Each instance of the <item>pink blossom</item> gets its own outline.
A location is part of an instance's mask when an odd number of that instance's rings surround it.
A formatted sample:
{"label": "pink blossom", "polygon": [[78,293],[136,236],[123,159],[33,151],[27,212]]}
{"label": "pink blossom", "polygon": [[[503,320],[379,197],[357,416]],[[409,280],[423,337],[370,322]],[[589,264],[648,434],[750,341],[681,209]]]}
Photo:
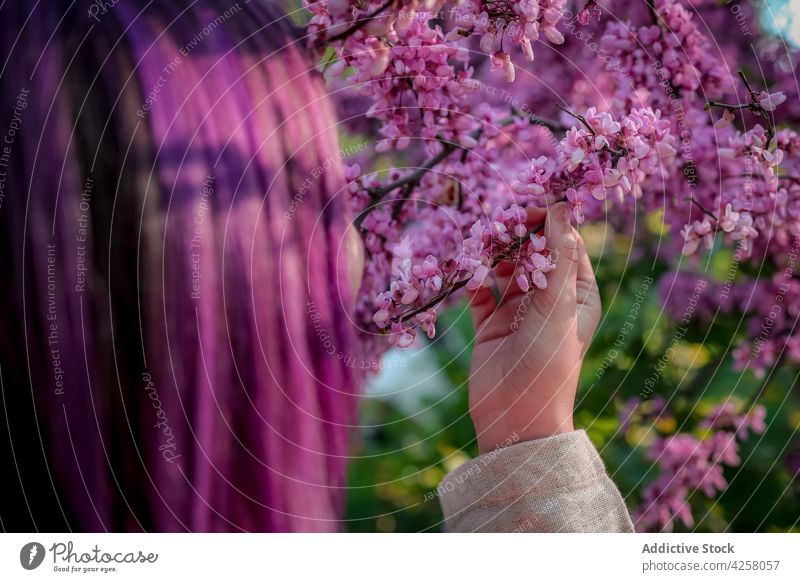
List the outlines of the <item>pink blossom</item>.
{"label": "pink blossom", "polygon": [[786,97],[782,91],[780,91],[773,93],[767,93],[765,90],[759,93],[757,99],[758,103],[765,111],[774,111],[781,104],[786,101]]}
{"label": "pink blossom", "polygon": [[489,268],[485,265],[481,263],[476,269],[466,286],[467,290],[473,291],[483,286],[487,279],[489,274]]}
{"label": "pink blossom", "polygon": [[724,129],[730,126],[735,117],[732,111],[726,108],[724,109],[721,117],[715,122],[714,127],[719,130]]}
{"label": "pink blossom", "polygon": [[499,51],[492,56],[492,63],[493,67],[502,70],[504,78],[508,83],[512,83],[515,79],[515,69],[510,57],[508,54],[501,51]]}

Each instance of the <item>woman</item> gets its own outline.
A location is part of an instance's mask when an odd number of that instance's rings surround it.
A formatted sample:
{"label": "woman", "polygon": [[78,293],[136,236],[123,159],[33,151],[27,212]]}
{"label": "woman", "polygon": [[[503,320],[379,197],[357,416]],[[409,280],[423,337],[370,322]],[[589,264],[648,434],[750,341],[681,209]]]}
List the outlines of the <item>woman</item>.
{"label": "woman", "polygon": [[[8,475],[0,512],[3,529],[65,531],[333,531],[341,529],[348,441],[354,437],[356,402],[362,380],[340,355],[360,356],[350,317],[359,280],[361,252],[346,216],[335,119],[323,86],[288,19],[268,3],[118,1],[111,3],[6,6],[3,12],[2,128],[8,128],[0,216],[3,334],[0,343],[4,428],[0,451]],[[449,529],[458,531],[631,530],[625,507],[584,433],[572,431],[572,409],[582,356],[598,322],[599,302],[589,262],[564,208],[556,207],[547,216],[547,236],[560,262],[547,290],[536,294],[519,326],[510,325],[523,297],[509,282],[501,306],[486,289],[471,297],[478,335],[469,395],[482,455],[446,478],[442,499]],[[531,210],[531,222],[545,217]]]}

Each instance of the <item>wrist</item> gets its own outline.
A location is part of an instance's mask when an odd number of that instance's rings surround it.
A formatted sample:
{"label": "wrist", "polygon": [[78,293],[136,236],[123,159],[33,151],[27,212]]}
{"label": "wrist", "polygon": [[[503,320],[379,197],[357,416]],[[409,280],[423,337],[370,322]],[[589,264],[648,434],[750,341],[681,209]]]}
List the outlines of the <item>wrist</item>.
{"label": "wrist", "polygon": [[513,418],[511,414],[501,414],[490,420],[485,418],[477,419],[473,417],[473,423],[475,427],[479,451],[482,454],[520,442],[529,441],[571,432],[575,431],[571,409],[568,414],[547,415],[539,414],[535,418],[524,421]]}

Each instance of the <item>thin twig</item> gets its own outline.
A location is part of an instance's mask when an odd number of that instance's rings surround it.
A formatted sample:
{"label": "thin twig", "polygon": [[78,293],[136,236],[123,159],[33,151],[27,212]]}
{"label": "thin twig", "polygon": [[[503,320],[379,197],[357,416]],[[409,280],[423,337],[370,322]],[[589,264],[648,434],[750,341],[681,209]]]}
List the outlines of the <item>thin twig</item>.
{"label": "thin twig", "polygon": [[657,12],[655,6],[654,0],[646,0],[646,4],[648,8],[649,13],[652,19],[654,24],[659,25],[659,17]]}
{"label": "thin twig", "polygon": [[589,124],[586,119],[583,115],[576,114],[569,110],[570,109],[565,108],[559,104],[557,104],[556,107],[574,118],[583,124],[592,135],[596,137],[596,132]]}
{"label": "thin twig", "polygon": [[349,36],[359,30],[371,20],[376,17],[394,3],[395,0],[387,0],[385,3],[363,18],[356,21],[351,27],[340,33],[326,40],[329,43],[335,42],[343,39]]}
{"label": "thin twig", "polygon": [[753,99],[754,101],[757,95],[757,94],[752,88],[743,71],[741,70],[736,71]]}
{"label": "thin twig", "polygon": [[529,122],[534,125],[542,126],[554,132],[557,131],[563,131],[567,129],[559,122],[555,120],[544,118],[532,113],[526,113],[512,106],[512,113],[519,118],[523,119],[527,117]]}
{"label": "thin twig", "polygon": [[713,106],[722,107],[732,110],[754,109],[754,105],[750,103],[746,104],[730,104],[709,100],[706,105],[706,109],[707,109]]}
{"label": "thin twig", "polygon": [[[370,212],[383,201],[385,195],[398,188],[410,186],[416,186],[427,172],[447,158],[453,152],[461,146],[453,142],[446,142],[439,140],[443,144],[443,148],[441,152],[428,160],[425,163],[410,174],[374,191],[371,195],[372,199],[358,215],[354,221],[356,226],[360,227],[363,221]],[[406,188],[409,192],[412,188]]]}
{"label": "thin twig", "polygon": [[[443,145],[443,150],[425,162],[413,172],[386,185],[369,191],[372,199],[357,216],[354,222],[358,228],[366,217],[376,206],[380,205],[386,195],[399,188],[406,188],[406,198],[419,183],[425,174],[447,158],[458,149],[462,149],[466,155],[470,150],[457,143],[439,138],[439,142]],[[525,116],[530,124],[546,127],[552,131],[556,131],[565,129],[560,123],[534,115]],[[516,119],[520,118],[516,109],[512,109],[513,114],[498,121],[497,125],[504,127],[510,124]],[[470,136],[476,140],[482,135],[483,128],[475,130]]]}
{"label": "thin twig", "polygon": [[688,198],[690,202],[697,206],[700,210],[711,218],[716,222],[718,222],[717,216],[707,209],[692,196],[689,196]]}
{"label": "thin twig", "polygon": [[448,157],[453,152],[461,146],[454,142],[446,141],[442,138],[437,139],[443,146],[442,151],[425,162],[413,172],[391,183],[371,191],[370,194],[373,198],[381,198],[392,191],[401,187],[418,182],[424,175],[428,171]]}

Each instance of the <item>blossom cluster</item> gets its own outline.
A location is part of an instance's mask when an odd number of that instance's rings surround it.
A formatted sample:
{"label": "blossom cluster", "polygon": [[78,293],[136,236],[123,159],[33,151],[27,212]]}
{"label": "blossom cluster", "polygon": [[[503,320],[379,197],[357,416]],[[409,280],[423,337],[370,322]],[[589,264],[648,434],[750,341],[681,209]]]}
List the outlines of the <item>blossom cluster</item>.
{"label": "blossom cluster", "polygon": [[544,196],[554,199],[568,199],[576,222],[581,223],[585,220],[584,205],[589,196],[600,202],[610,195],[621,202],[627,195],[636,199],[642,197],[642,185],[648,177],[665,175],[676,153],[669,122],[648,108],[634,110],[619,122],[610,114],[591,107],[580,118],[581,123],[570,128],[558,147],[556,160],[542,156],[533,161],[528,170],[520,174],[512,187],[517,193]]}
{"label": "blossom cluster", "polygon": [[716,98],[731,89],[731,75],[721,56],[713,51],[710,40],[699,29],[696,18],[679,0],[654,0],[650,22],[638,27],[629,21],[609,23],[600,42],[606,50],[617,59],[621,67],[630,77],[619,83],[616,97],[624,101],[635,102],[653,102],[666,109],[668,93],[663,90],[665,85],[681,99],[690,100],[702,93],[704,98]]}
{"label": "blossom cluster", "polygon": [[566,0],[467,0],[454,6],[453,13],[454,27],[448,38],[468,37],[474,34],[480,38],[479,46],[482,51],[493,56],[495,60],[495,65],[503,69],[507,81],[513,82],[515,75],[514,66],[509,53],[504,50],[503,40],[507,39],[514,45],[518,47],[529,62],[535,60],[532,44],[542,35],[553,44],[562,44],[565,38],[556,26],[562,18],[566,8]]}
{"label": "blossom cluster", "polygon": [[[604,218],[611,202],[623,208],[663,209],[666,224],[675,234],[666,245],[687,256],[712,249],[720,234],[742,259],[770,254],[779,262],[800,230],[800,182],[793,177],[800,168],[800,137],[789,128],[774,132],[772,120],[764,117],[775,112],[786,98],[781,91],[749,91],[750,102],[723,107],[715,117],[694,102],[697,95],[725,95],[732,76],[681,0],[656,0],[644,21],[638,26],[607,22],[602,43],[629,61],[624,69],[634,76],[632,86],[664,108],[632,107],[633,99],[612,102],[611,111],[588,106],[582,115],[567,111],[548,129],[563,132],[554,147],[531,132],[536,116],[516,114],[500,104],[486,102],[470,90],[482,69],[470,57],[462,41],[473,34],[494,60],[507,58],[501,43],[505,38],[524,44],[541,33],[554,43],[563,39],[554,27],[565,8],[564,2],[407,1],[338,0],[309,4],[313,14],[308,29],[312,38],[329,42],[338,57],[329,72],[349,70],[348,83],[372,104],[365,115],[380,121],[376,153],[406,152],[411,170],[391,169],[387,178],[372,174],[350,176],[353,204],[370,257],[359,315],[365,326],[391,327],[406,309],[384,309],[388,294],[409,284],[413,275],[394,268],[394,249],[412,249],[408,260],[419,269],[434,256],[438,265],[460,265],[447,272],[445,280],[455,284],[475,275],[458,262],[475,223],[517,204],[541,206],[557,200],[568,200],[577,223]],[[747,114],[761,115],[768,125],[748,125]],[[679,98],[684,104],[676,108],[658,96]],[[435,304],[426,309],[427,321],[434,319]],[[588,11],[600,11],[591,1],[580,14]],[[490,271],[494,259],[485,258],[484,265]],[[441,293],[445,305],[451,294]]]}
{"label": "blossom cluster", "polygon": [[[434,15],[429,11],[413,11],[416,3],[411,3],[398,13],[384,12],[334,45],[338,59],[328,70],[333,75],[349,70],[348,84],[359,89],[372,103],[366,115],[380,122],[383,139],[377,146],[378,151],[405,150],[413,139],[433,140],[438,137],[454,140],[468,147],[475,140],[470,136],[475,124],[463,109],[464,84],[472,74],[466,63],[468,52],[456,43],[447,42],[441,28],[427,25]],[[383,6],[378,2],[339,2],[313,3],[315,13],[309,26],[312,37],[338,34],[348,26],[354,27]]]}
{"label": "blossom cluster", "polygon": [[[517,42],[528,55],[527,41],[544,34],[552,43],[564,40],[554,27],[565,8],[564,2],[486,2],[475,0],[451,4],[441,1],[380,2],[339,0],[308,5],[314,13],[308,27],[312,37],[329,41],[337,56],[330,73],[349,71],[348,83],[371,103],[365,115],[379,121],[376,153],[406,152],[411,169],[392,168],[387,175],[361,174],[360,167],[348,169],[352,202],[370,259],[366,268],[358,318],[369,335],[387,335],[401,345],[409,344],[417,326],[433,337],[438,304],[447,305],[474,278],[491,282],[491,271],[508,242],[501,240],[517,226],[495,216],[516,212],[514,205],[541,206],[567,199],[576,222],[603,219],[611,203],[625,210],[666,208],[665,218],[685,256],[712,249],[719,233],[745,258],[765,249],[781,257],[798,229],[800,183],[782,177],[781,168],[797,169],[798,135],[787,129],[776,133],[758,124],[739,131],[738,118],[748,112],[772,113],[785,98],[781,92],[752,93],[752,103],[722,110],[717,119],[689,104],[700,89],[711,96],[725,93],[730,75],[714,54],[692,15],[678,0],[657,0],[646,24],[625,27],[625,43],[614,21],[607,23],[603,42],[621,56],[642,61],[628,64],[638,87],[650,96],[678,94],[687,106],[662,110],[616,101],[611,111],[589,106],[582,114],[566,111],[547,129],[564,133],[550,148],[530,129],[537,127],[537,117],[475,98],[476,65],[462,42],[466,37],[479,36],[481,48],[493,58],[490,69],[510,57],[501,49],[504,38]],[[516,273],[523,288],[541,287],[546,270],[528,266]],[[660,67],[645,65],[642,47],[655,52]],[[472,244],[486,254],[478,258],[467,257]],[[688,124],[695,128],[688,149],[685,135]],[[584,11],[599,12],[596,3],[588,3]],[[489,223],[503,225],[504,232],[493,232]],[[496,239],[484,242],[480,227]],[[434,164],[419,156],[433,156]]]}
{"label": "blossom cluster", "polygon": [[[777,172],[785,154],[779,145],[770,149],[767,142],[771,140],[762,126],[756,125],[753,129],[743,133],[735,133],[716,150],[720,158],[734,161],[725,164],[734,170],[723,177],[730,188],[722,211],[715,217],[710,213],[684,226],[681,234],[684,240],[683,254],[691,255],[703,244],[707,250],[712,248],[715,233],[719,230],[728,235],[735,246],[746,256],[750,256],[753,249],[753,241],[758,238],[760,233],[771,233],[772,229],[787,226],[792,230],[796,228],[795,220],[800,210],[796,205],[796,197],[790,195],[786,187],[780,187]],[[798,140],[796,135],[788,130],[781,135],[789,142]],[[723,200],[720,196],[720,207]]]}
{"label": "blossom cluster", "polygon": [[643,490],[642,503],[634,513],[633,518],[638,531],[672,531],[675,521],[680,520],[687,528],[694,527],[694,518],[688,496],[696,491],[711,499],[728,485],[723,473],[725,467],[734,467],[740,464],[739,443],[747,440],[751,434],[760,434],[766,430],[765,420],[766,412],[764,406],[757,406],[745,414],[737,413],[735,403],[726,402],[716,406],[697,426],[704,434],[700,436],[690,433],[677,433],[665,437],[659,436],[654,439],[648,450],[648,458],[657,464],[660,471],[659,476]]}
{"label": "blossom cluster", "polygon": [[535,232],[530,232],[525,224],[527,215],[524,209],[514,204],[509,209],[496,208],[488,219],[476,221],[471,227],[456,258],[442,263],[433,255],[427,255],[421,263],[413,264],[411,242],[405,237],[392,250],[392,281],[389,289],[377,296],[378,311],[372,316],[372,321],[381,329],[389,330],[391,338],[401,347],[407,347],[414,339],[417,327],[423,329],[430,339],[435,335],[436,307],[440,297],[456,288],[465,287],[469,292],[492,284],[491,269],[502,260],[515,265],[514,277],[521,290],[525,292],[532,288],[546,289],[547,281],[545,274],[553,270],[555,266],[546,247],[546,238]]}
{"label": "blossom cluster", "polygon": [[[306,3],[312,16],[307,28],[312,45],[327,48],[321,65],[333,85],[340,110],[361,118],[357,132],[376,136],[374,151],[365,152],[346,171],[352,212],[363,239],[367,257],[356,315],[372,358],[391,345],[407,347],[418,337],[436,338],[437,316],[464,291],[492,286],[494,267],[505,260],[514,264],[517,286],[530,293],[545,287],[554,264],[545,240],[526,219],[528,206],[542,208],[565,199],[577,224],[601,222],[620,232],[632,232],[637,256],[647,253],[666,271],[659,284],[666,315],[683,326],[687,319],[713,324],[722,313],[744,318],[731,342],[733,367],[761,374],[782,363],[800,365],[800,278],[796,275],[800,243],[800,136],[790,126],[800,119],[792,61],[775,59],[769,41],[741,44],[726,36],[711,40],[708,27],[730,27],[729,6],[702,0],[655,0],[634,5],[620,0],[387,0],[328,0]],[[636,514],[640,529],[662,529],[694,523],[688,497],[695,490],[711,498],[725,487],[723,468],[738,464],[738,448],[749,432],[763,431],[763,409],[756,406],[744,414],[727,404],[699,423],[697,433],[662,431],[648,454],[662,472],[643,492],[643,503]],[[624,424],[657,422],[667,403],[654,394],[645,412],[629,403]],[[707,270],[710,256],[722,250],[732,255],[726,280],[712,279]],[[744,71],[759,71],[759,83],[750,84]],[[542,40],[558,47],[542,51]]]}
{"label": "blossom cluster", "polygon": [[[366,115],[380,121],[383,140],[378,144],[377,151],[404,150],[415,137],[425,140],[448,139],[467,147],[474,146],[475,122],[464,102],[465,87],[469,86],[474,71],[468,66],[469,54],[465,42],[468,37],[479,36],[481,48],[492,55],[493,68],[500,68],[508,82],[513,82],[515,69],[509,52],[504,51],[504,40],[520,48],[529,60],[533,60],[532,43],[542,34],[553,43],[562,43],[565,37],[556,28],[567,0],[469,0],[453,3],[449,11],[443,11],[446,0],[326,0],[306,3],[313,16],[307,26],[312,43],[329,43],[337,57],[328,70],[331,75],[352,71],[347,81],[358,89],[373,102]],[[444,14],[451,25],[447,33],[436,23]]]}

